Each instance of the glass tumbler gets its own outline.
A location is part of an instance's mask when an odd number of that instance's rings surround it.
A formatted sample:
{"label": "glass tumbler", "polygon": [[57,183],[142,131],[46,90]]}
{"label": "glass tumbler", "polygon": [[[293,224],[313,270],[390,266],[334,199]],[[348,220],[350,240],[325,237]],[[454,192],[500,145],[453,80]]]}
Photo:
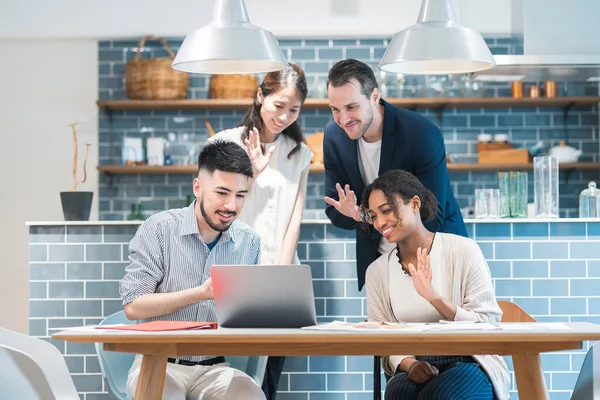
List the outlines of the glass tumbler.
{"label": "glass tumbler", "polygon": [[500,192],[498,189],[475,189],[475,218],[490,218],[495,219],[499,218]]}
{"label": "glass tumbler", "polygon": [[559,163],[558,159],[550,156],[542,156],[540,157],[534,157],[533,163],[534,165],[534,194],[535,212],[536,218],[559,218]]}
{"label": "glass tumbler", "polygon": [[516,218],[524,218],[528,216],[528,209],[527,205],[528,197],[528,176],[527,172],[521,171],[512,171],[508,172],[498,172],[497,176],[500,195],[500,203],[499,212],[500,218],[505,218],[509,217]]}

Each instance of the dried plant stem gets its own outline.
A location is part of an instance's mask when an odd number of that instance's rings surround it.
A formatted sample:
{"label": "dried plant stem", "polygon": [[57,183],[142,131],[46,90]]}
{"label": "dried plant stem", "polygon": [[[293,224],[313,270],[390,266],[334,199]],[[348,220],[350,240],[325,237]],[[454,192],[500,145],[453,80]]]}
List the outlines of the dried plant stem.
{"label": "dried plant stem", "polygon": [[78,184],[86,182],[87,176],[87,172],[86,167],[89,153],[89,149],[91,145],[90,143],[85,143],[86,149],[83,164],[83,179],[77,182],[77,163],[78,153],[77,134],[76,127],[79,123],[75,123],[70,125],[72,129],[73,137],[74,150],[73,161],[73,168],[72,172],[73,178],[73,185],[70,191],[76,191]]}
{"label": "dried plant stem", "polygon": [[83,183],[86,181],[87,177],[86,167],[89,151],[91,144],[87,143],[84,145],[86,146],[86,150],[84,158],[83,167],[83,180],[82,180],[77,183]]}
{"label": "dried plant stem", "polygon": [[73,186],[70,191],[76,191],[77,189],[77,185],[78,185],[76,176],[77,162],[77,136],[76,127],[77,123],[75,123],[70,125],[72,129],[73,137],[74,150],[73,159],[73,168],[72,172],[73,176]]}

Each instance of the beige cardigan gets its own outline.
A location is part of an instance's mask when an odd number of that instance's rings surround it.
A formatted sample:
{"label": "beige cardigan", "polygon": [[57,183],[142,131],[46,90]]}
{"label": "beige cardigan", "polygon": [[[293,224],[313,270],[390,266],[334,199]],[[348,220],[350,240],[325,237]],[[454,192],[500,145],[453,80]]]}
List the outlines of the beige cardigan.
{"label": "beige cardigan", "polygon": [[[456,320],[485,321],[500,322],[502,312],[496,301],[488,265],[477,243],[471,239],[451,234],[437,233],[434,245],[442,247],[436,249],[436,253],[441,255],[441,260],[431,259],[432,263],[442,263],[443,268],[450,270],[450,282],[454,282],[451,293],[450,301],[457,306]],[[390,257],[395,257],[395,249],[375,260],[367,269],[366,278],[367,313],[369,321],[384,322],[396,322],[390,300],[388,283],[389,279],[389,263]],[[504,359],[497,355],[472,355],[489,376],[497,398],[501,400],[507,400],[510,381],[508,369]],[[400,363],[406,356],[383,357],[383,369],[391,376]]]}

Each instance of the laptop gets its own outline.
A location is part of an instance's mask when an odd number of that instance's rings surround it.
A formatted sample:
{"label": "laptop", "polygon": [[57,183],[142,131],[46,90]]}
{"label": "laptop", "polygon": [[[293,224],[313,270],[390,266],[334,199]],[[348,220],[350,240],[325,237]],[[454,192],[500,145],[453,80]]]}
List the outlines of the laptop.
{"label": "laptop", "polygon": [[309,265],[212,265],[211,273],[218,326],[230,328],[299,328],[316,324],[316,314],[311,269]]}

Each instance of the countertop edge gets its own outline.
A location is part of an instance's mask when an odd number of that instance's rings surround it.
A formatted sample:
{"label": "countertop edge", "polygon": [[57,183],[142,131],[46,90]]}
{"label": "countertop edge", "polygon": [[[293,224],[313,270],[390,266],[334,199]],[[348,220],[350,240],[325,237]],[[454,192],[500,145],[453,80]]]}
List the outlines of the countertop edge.
{"label": "countertop edge", "polygon": [[[469,224],[492,223],[577,223],[600,222],[600,218],[559,218],[555,219],[539,218],[517,218],[511,219],[507,218],[505,219],[465,219],[465,223]],[[25,221],[26,226],[80,226],[125,225],[140,225],[143,221],[138,220],[133,221],[95,220],[93,221]],[[331,224],[330,219],[305,219],[300,222],[303,224]]]}

